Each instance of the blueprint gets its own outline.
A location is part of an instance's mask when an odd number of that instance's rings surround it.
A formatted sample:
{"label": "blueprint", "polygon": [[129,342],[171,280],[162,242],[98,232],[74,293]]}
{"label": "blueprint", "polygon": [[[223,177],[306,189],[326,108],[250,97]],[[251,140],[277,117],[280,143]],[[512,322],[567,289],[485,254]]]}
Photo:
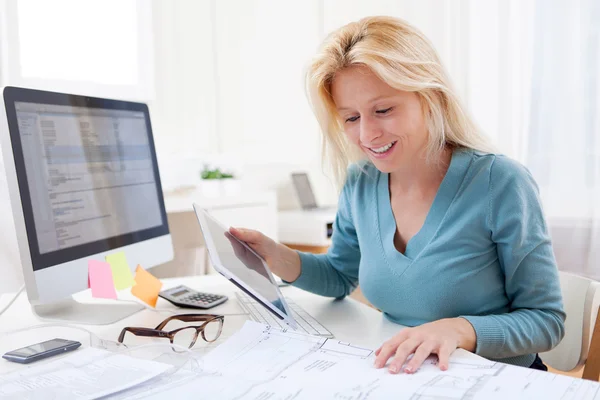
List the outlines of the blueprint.
{"label": "blueprint", "polygon": [[385,369],[375,369],[373,351],[342,342],[269,327],[249,321],[241,330],[203,358],[203,372],[195,379],[180,385],[170,385],[164,390],[155,391],[144,398],[164,399],[166,395],[172,398],[187,398],[193,394],[205,398],[269,400],[282,399],[290,400],[315,399],[363,400],[368,399],[452,400],[492,399],[540,399],[583,400],[600,399],[600,384],[594,382],[493,362],[461,352],[454,353],[447,371],[442,371],[437,367],[435,358],[428,359],[417,373],[410,375],[404,374],[392,375]]}

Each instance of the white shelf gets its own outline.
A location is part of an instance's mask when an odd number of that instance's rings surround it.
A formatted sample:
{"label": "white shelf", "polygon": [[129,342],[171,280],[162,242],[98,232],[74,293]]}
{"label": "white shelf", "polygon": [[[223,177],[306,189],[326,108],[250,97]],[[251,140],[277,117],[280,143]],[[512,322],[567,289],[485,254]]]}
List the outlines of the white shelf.
{"label": "white shelf", "polygon": [[242,192],[237,195],[227,195],[219,197],[205,197],[200,190],[195,188],[189,188],[185,189],[164,193],[165,208],[167,213],[187,212],[193,211],[192,204],[196,203],[204,208],[211,209],[249,207],[258,205],[269,204],[276,204],[277,199],[275,191],[253,192]]}

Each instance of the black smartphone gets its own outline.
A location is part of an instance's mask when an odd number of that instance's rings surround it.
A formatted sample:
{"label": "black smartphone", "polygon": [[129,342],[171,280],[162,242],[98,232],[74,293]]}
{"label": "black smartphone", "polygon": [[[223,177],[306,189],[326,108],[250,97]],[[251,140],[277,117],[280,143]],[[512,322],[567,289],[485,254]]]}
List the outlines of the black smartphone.
{"label": "black smartphone", "polygon": [[7,360],[19,363],[26,364],[77,349],[81,346],[80,342],[57,338],[43,342],[42,342],[18,349],[5,353],[2,357]]}

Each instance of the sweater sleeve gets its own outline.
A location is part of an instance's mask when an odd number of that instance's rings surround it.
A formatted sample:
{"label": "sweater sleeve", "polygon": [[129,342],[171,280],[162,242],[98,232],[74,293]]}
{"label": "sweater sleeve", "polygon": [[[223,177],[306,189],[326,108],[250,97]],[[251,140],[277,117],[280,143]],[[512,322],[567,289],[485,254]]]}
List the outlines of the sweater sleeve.
{"label": "sweater sleeve", "polygon": [[474,327],[477,337],[476,353],[487,358],[501,359],[520,355],[547,351],[556,346],[564,335],[564,322],[566,317],[563,306],[557,267],[544,217],[536,183],[528,171],[521,165],[507,158],[497,156],[490,169],[489,210],[488,219],[492,239],[496,244],[498,258],[505,277],[505,290],[510,303],[510,311],[504,314],[481,316],[464,316]]}
{"label": "sweater sleeve", "polygon": [[343,297],[351,293],[356,287],[358,283],[358,274],[360,259],[360,250],[357,235],[352,217],[350,197],[354,183],[353,175],[356,175],[356,171],[351,169],[349,176],[340,195],[336,217],[334,222],[331,243],[327,253],[318,255],[302,252],[298,252],[301,262],[301,274],[292,284],[297,287],[326,297]]}

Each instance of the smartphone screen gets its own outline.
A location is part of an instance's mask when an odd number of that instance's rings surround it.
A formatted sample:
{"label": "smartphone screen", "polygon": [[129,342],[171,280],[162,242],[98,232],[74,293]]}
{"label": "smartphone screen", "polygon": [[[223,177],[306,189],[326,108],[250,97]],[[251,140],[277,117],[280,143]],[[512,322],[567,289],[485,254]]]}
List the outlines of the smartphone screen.
{"label": "smartphone screen", "polygon": [[29,357],[38,354],[70,345],[76,343],[70,340],[60,339],[53,339],[43,342],[30,345],[32,346],[23,347],[9,352],[5,354],[18,357]]}

